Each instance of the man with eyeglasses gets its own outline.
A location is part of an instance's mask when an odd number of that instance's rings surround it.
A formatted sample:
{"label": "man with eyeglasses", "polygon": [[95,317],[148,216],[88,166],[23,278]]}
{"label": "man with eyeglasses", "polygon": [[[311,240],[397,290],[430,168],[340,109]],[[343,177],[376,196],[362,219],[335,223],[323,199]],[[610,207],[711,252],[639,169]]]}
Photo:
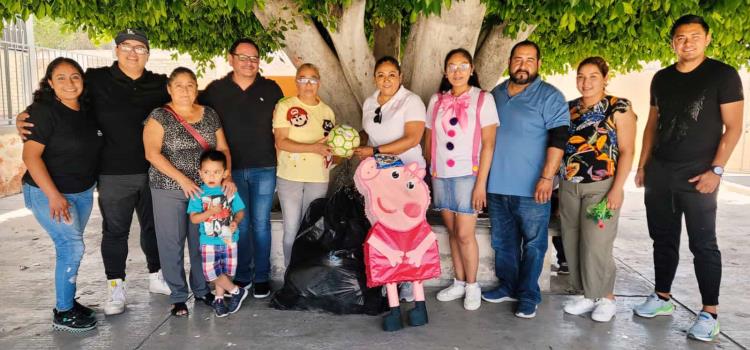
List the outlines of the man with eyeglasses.
{"label": "man with eyeglasses", "polygon": [[499,280],[499,287],[482,293],[482,299],[489,302],[518,301],[515,312],[516,316],[522,318],[535,318],[537,306],[542,300],[538,279],[541,273],[548,242],[548,227],[553,180],[558,171],[568,136],[569,116],[568,105],[563,96],[555,87],[541,80],[537,73],[541,64],[539,47],[531,41],[522,41],[511,49],[508,71],[511,77],[492,90],[500,120],[487,190],[488,210],[491,222],[491,239],[495,255],[495,273]]}
{"label": "man with eyeglasses", "polygon": [[[145,66],[149,56],[149,42],[145,33],[141,30],[128,28],[117,34],[115,52],[117,60],[109,67],[91,68],[86,71],[84,79],[90,101],[88,108],[95,117],[104,138],[104,145],[101,151],[98,182],[98,202],[102,217],[102,231],[101,252],[107,278],[108,296],[103,308],[106,315],[120,314],[125,310],[126,300],[125,270],[128,251],[128,238],[134,210],[138,218],[140,229],[140,244],[146,258],[149,275],[149,292],[170,295],[170,290],[162,277],[155,232],[151,196],[147,175],[149,164],[146,160],[142,139],[143,123],[152,110],[165,104],[170,98],[166,89],[166,76],[146,70]],[[22,112],[16,122],[20,135],[29,134],[33,124],[24,122],[28,114]]]}
{"label": "man with eyeglasses", "polygon": [[199,102],[215,109],[221,119],[232,156],[232,169],[231,176],[237,187],[237,191],[245,205],[245,216],[239,227],[238,255],[237,268],[234,283],[247,289],[254,285],[253,294],[255,298],[263,298],[270,295],[270,266],[271,232],[270,216],[276,184],[276,152],[272,130],[273,111],[276,104],[283,96],[281,89],[273,80],[267,79],[259,73],[259,63],[260,55],[258,47],[251,39],[243,38],[235,41],[230,47],[227,60],[234,70],[222,78],[211,82],[199,96]]}

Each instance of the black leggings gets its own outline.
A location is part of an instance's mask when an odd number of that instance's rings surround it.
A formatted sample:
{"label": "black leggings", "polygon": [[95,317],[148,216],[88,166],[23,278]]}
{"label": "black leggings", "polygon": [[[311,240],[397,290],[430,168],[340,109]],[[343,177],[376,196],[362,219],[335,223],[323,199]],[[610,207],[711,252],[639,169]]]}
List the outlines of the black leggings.
{"label": "black leggings", "polygon": [[711,163],[700,162],[680,163],[668,163],[652,159],[645,168],[645,201],[649,233],[653,241],[653,257],[655,270],[656,292],[669,293],[678,266],[682,216],[684,214],[689,242],[689,248],[694,257],[694,266],[703,305],[718,305],[718,301],[722,269],[720,252],[717,245],[715,228],[718,190],[710,194],[702,194],[697,191],[694,185],[687,180],[708,170]]}

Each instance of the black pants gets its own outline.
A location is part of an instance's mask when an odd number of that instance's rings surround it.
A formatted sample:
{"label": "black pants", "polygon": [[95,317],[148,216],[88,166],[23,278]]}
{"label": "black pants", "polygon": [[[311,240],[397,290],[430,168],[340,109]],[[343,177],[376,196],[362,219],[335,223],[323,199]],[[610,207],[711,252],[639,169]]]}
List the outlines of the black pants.
{"label": "black pants", "polygon": [[701,194],[695,189],[695,185],[687,180],[708,170],[711,162],[669,163],[652,159],[645,168],[645,202],[649,232],[653,242],[653,256],[655,269],[656,291],[669,294],[678,264],[682,217],[684,213],[689,242],[689,248],[694,257],[693,262],[703,305],[718,305],[718,301],[722,269],[720,252],[717,245],[715,228],[718,190],[710,194]]}
{"label": "black pants", "polygon": [[103,220],[101,252],[107,279],[124,279],[126,275],[125,271],[128,252],[128,239],[134,210],[137,215],[140,228],[140,245],[146,257],[147,266],[150,273],[160,271],[160,264],[154,224],[151,194],[147,174],[135,174],[133,175],[100,175],[98,185],[99,196],[98,201]]}

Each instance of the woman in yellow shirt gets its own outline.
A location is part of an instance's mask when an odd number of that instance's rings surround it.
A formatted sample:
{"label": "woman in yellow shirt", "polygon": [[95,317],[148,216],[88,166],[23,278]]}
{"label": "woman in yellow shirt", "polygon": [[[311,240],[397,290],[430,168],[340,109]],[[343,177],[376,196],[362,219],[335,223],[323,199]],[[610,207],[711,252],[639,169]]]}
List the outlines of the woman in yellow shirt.
{"label": "woman in yellow shirt", "polygon": [[321,101],[318,95],[320,84],[320,76],[318,68],[314,64],[306,63],[298,68],[296,75],[297,95],[280,100],[275,107],[273,124],[276,147],[278,152],[277,181],[277,189],[282,211],[283,223],[283,249],[286,267],[290,263],[292,247],[303,216],[311,202],[315,199],[325,197],[329,179],[329,168],[331,164],[331,152],[325,141],[328,134],[335,124],[334,114],[330,107]]}

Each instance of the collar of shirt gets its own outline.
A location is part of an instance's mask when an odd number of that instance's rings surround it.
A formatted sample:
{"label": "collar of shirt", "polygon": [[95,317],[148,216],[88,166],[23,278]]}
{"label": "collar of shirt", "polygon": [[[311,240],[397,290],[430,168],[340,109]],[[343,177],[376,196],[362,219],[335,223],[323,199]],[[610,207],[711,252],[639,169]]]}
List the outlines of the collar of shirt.
{"label": "collar of shirt", "polygon": [[498,86],[498,89],[504,93],[507,97],[511,98],[524,95],[525,94],[531,93],[537,90],[541,84],[542,80],[538,75],[525,89],[518,94],[514,96],[510,96],[508,92],[508,86],[510,82],[510,78],[506,80]]}
{"label": "collar of shirt", "polygon": [[589,112],[604,113],[608,106],[610,97],[605,95],[602,99],[592,106],[588,107],[583,104],[583,98],[579,97],[576,101],[576,107],[581,114],[587,113]]}
{"label": "collar of shirt", "polygon": [[141,82],[147,79],[150,72],[144,69],[142,75],[136,79],[133,79],[125,74],[119,67],[118,61],[114,61],[112,65],[110,71],[113,77],[117,80],[127,82]]}
{"label": "collar of shirt", "polygon": [[227,85],[224,86],[230,86],[242,91],[246,92],[250,91],[254,88],[263,84],[266,78],[262,76],[260,72],[258,72],[255,79],[251,85],[247,89],[243,90],[241,88],[233,79],[233,72],[230,72],[224,77],[220,79]]}

